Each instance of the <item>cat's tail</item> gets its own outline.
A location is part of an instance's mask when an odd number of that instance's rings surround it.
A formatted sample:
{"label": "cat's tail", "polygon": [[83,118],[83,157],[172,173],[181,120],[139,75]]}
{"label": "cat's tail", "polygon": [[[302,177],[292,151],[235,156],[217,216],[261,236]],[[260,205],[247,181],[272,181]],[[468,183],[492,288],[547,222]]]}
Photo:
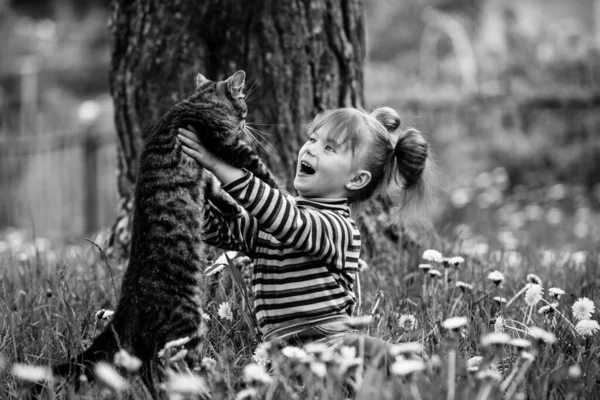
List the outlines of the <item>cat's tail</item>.
{"label": "cat's tail", "polygon": [[95,379],[94,366],[99,362],[104,361],[112,363],[119,347],[119,343],[113,326],[110,322],[105,328],[101,334],[96,337],[90,347],[69,361],[57,365],[52,368],[52,372],[55,377],[61,378],[74,385],[77,390],[84,376],[90,383]]}

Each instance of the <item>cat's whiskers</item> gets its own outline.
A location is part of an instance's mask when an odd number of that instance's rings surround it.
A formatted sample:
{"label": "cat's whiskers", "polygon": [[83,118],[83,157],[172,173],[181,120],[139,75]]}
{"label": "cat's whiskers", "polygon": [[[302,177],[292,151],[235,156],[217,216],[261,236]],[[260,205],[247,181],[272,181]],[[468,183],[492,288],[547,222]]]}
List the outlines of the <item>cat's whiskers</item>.
{"label": "cat's whiskers", "polygon": [[[256,150],[256,145],[260,146],[267,154],[270,154],[274,152],[274,148],[264,137],[258,130],[247,125],[246,124],[246,128],[244,131],[246,134],[251,140],[251,144]],[[256,137],[252,132],[254,132],[259,135],[266,141],[267,145],[264,144],[259,140]]]}
{"label": "cat's whiskers", "polygon": [[254,81],[245,94],[245,100],[247,101],[254,90],[258,87],[260,80],[261,79],[258,79]]}

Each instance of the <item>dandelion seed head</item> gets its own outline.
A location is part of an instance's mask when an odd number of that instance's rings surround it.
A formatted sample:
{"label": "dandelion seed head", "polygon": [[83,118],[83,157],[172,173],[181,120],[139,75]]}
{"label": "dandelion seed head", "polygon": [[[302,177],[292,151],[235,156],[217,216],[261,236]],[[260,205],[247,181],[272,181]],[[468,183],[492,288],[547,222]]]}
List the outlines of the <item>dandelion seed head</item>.
{"label": "dandelion seed head", "polygon": [[99,381],[106,386],[117,392],[120,392],[124,390],[128,387],[128,383],[110,364],[101,361],[96,364],[94,368],[94,373],[98,381]]}
{"label": "dandelion seed head", "polygon": [[405,376],[414,373],[422,371],[426,369],[426,364],[422,360],[412,359],[397,359],[391,366],[391,372],[396,375],[401,376]]}
{"label": "dandelion seed head", "polygon": [[51,370],[47,367],[38,366],[20,363],[16,363],[12,365],[12,374],[17,378],[23,381],[35,383],[38,382],[48,382],[52,380],[52,374]]}
{"label": "dandelion seed head", "polygon": [[410,314],[402,314],[399,319],[399,323],[398,321],[399,326],[406,330],[406,331],[411,332],[417,329],[418,326],[418,322],[414,315]]}
{"label": "dandelion seed head", "polygon": [[548,294],[553,298],[560,299],[561,296],[565,294],[565,291],[559,288],[555,287],[548,289]]}
{"label": "dandelion seed head", "polygon": [[549,344],[552,344],[556,342],[556,336],[552,333],[545,330],[541,328],[533,326],[528,328],[528,334],[538,340],[543,341]]}
{"label": "dandelion seed head", "polygon": [[540,277],[538,275],[531,273],[529,274],[527,274],[526,278],[527,282],[533,284],[542,286],[542,281]]}
{"label": "dandelion seed head", "polygon": [[503,282],[505,278],[503,273],[499,271],[496,270],[489,273],[487,278],[493,282],[494,284],[499,285]]}
{"label": "dandelion seed head", "polygon": [[262,383],[267,384],[271,383],[273,379],[267,372],[264,365],[256,363],[252,363],[245,366],[244,371],[244,379],[248,382],[258,382]]}
{"label": "dandelion seed head", "polygon": [[585,320],[590,319],[595,311],[595,305],[593,301],[586,297],[582,297],[575,302],[572,307],[572,311],[575,318],[579,320]]}
{"label": "dandelion seed head", "polygon": [[432,249],[428,249],[423,252],[422,258],[428,261],[440,263],[441,262],[443,257],[441,253],[439,251]]}
{"label": "dandelion seed head", "polygon": [[443,327],[448,330],[457,330],[462,327],[467,325],[468,321],[466,317],[461,316],[457,316],[455,317],[451,317],[443,321],[442,324]]}
{"label": "dandelion seed head", "polygon": [[219,305],[218,312],[219,317],[226,320],[233,321],[233,314],[229,303],[228,302],[224,302]]}
{"label": "dandelion seed head", "polygon": [[596,334],[600,328],[600,326],[597,321],[593,320],[580,320],[576,325],[576,329],[581,335],[586,336],[592,336]]}
{"label": "dandelion seed head", "polygon": [[531,284],[527,291],[526,291],[524,299],[528,306],[532,307],[536,305],[542,299],[543,295],[543,288],[541,285],[537,284]]}
{"label": "dandelion seed head", "polygon": [[484,347],[488,347],[496,345],[504,345],[508,343],[512,339],[508,334],[501,332],[492,332],[494,333],[489,333],[481,337],[481,345]]}

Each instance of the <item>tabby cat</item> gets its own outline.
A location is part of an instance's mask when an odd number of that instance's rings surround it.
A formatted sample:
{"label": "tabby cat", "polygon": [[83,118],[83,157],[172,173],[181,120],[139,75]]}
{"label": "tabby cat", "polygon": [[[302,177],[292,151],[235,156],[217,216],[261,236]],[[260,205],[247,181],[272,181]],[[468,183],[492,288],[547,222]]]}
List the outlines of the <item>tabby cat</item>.
{"label": "tabby cat", "polygon": [[196,91],[193,95],[175,105],[156,123],[149,127],[140,161],[135,196],[130,260],[123,279],[119,301],[112,319],[88,349],[70,361],[54,368],[55,375],[72,378],[84,373],[93,380],[92,365],[103,360],[111,363],[120,346],[142,360],[141,375],[147,386],[152,387],[160,375],[157,367],[157,354],[167,342],[185,337],[192,338],[186,345],[193,349],[202,341],[203,329],[200,278],[202,266],[203,247],[201,233],[203,207],[208,198],[222,210],[235,208],[234,201],[215,185],[211,174],[182,152],[176,137],[178,128],[191,126],[208,149],[235,166],[248,169],[271,186],[276,187],[276,181],[250,146],[243,141],[247,109],[243,92],[245,71],[238,71],[225,81],[213,82],[198,74]]}

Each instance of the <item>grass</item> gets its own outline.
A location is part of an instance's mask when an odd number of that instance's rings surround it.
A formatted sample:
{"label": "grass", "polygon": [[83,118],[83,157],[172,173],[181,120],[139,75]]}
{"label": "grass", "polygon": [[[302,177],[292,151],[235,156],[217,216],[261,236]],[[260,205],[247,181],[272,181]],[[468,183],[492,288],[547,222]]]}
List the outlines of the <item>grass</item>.
{"label": "grass", "polygon": [[[508,398],[594,398],[600,395],[598,362],[599,348],[598,332],[590,336],[580,335],[572,326],[577,323],[571,309],[574,300],[585,295],[597,304],[598,254],[584,253],[540,254],[533,249],[523,249],[517,259],[514,252],[491,252],[473,257],[461,251],[457,241],[452,248],[439,248],[447,256],[463,255],[466,261],[457,269],[448,267],[450,285],[444,285],[445,268],[442,263],[430,263],[442,273],[440,280],[411,264],[406,275],[395,255],[389,252],[370,259],[368,268],[361,273],[363,304],[358,314],[374,318],[362,331],[392,343],[421,343],[423,352],[399,358],[391,377],[359,360],[348,349],[326,350],[307,347],[302,355],[296,350],[261,347],[257,354],[270,360],[270,376],[257,362],[255,351],[259,345],[244,317],[245,309],[240,291],[228,274],[204,281],[209,328],[205,344],[199,352],[195,370],[190,371],[179,361],[165,362],[174,373],[166,387],[173,398],[186,398],[177,388],[184,383],[193,390],[208,389],[214,399],[239,397],[256,398],[382,399],[407,398],[423,399],[452,398],[461,399]],[[95,319],[95,312],[101,309],[114,309],[123,268],[103,261],[97,248],[84,240],[74,245],[52,245],[43,240],[26,241],[15,231],[0,245],[0,305],[5,316],[0,322],[0,397],[13,399],[29,387],[27,381],[13,376],[14,364],[45,366],[64,360],[82,350],[102,327],[104,321]],[[545,299],[528,308],[523,293],[509,303],[499,303],[494,297],[511,299],[524,288],[531,272],[542,278]],[[481,338],[500,329],[513,338],[527,338],[533,345],[524,353],[512,345],[484,346]],[[80,398],[103,398],[117,395],[109,378],[104,384],[84,384]],[[552,286],[565,290],[552,316],[541,315],[538,310],[549,302],[548,291]],[[129,373],[129,388],[123,390],[134,398],[148,398],[133,373]],[[527,329],[535,326],[552,333],[558,340],[552,344],[537,340]],[[453,330],[444,328],[444,321],[453,316],[466,317],[467,325]],[[398,325],[401,315],[413,315],[418,323],[414,330]],[[218,308],[224,301],[230,305],[233,319],[219,318]],[[498,286],[488,278],[489,272],[498,270],[507,278]],[[478,371],[467,369],[467,360],[482,356],[483,362]],[[461,281],[471,284],[474,289],[464,291],[455,286],[456,276]],[[52,392],[57,398],[75,396],[71,390]]]}

